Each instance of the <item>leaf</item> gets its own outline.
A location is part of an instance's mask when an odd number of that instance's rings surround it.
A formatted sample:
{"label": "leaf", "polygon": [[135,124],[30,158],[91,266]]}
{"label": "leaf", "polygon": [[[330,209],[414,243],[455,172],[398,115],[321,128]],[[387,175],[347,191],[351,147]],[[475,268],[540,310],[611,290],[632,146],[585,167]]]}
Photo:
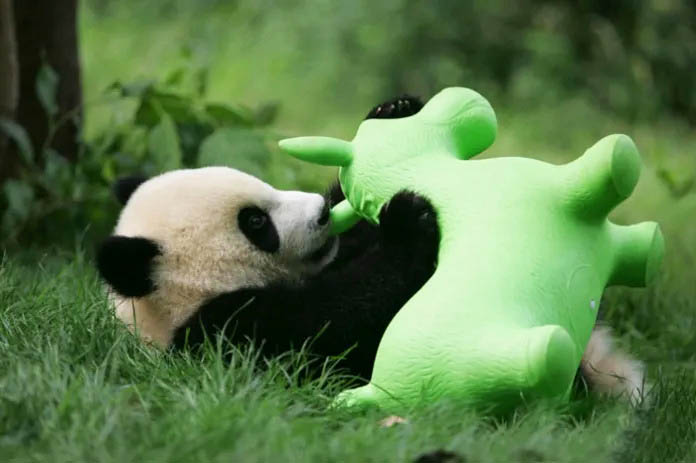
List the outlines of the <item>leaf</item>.
{"label": "leaf", "polygon": [[197,163],[198,155],[201,144],[206,138],[214,132],[215,127],[210,124],[202,123],[190,124],[182,123],[177,125],[177,127],[182,153],[182,165],[185,167],[195,167]]}
{"label": "leaf", "polygon": [[48,64],[44,63],[38,71],[36,81],[36,93],[39,100],[46,113],[51,117],[55,116],[58,112],[58,106],[56,100],[57,91],[59,80],[59,76]]}
{"label": "leaf", "polygon": [[8,205],[6,215],[11,216],[17,221],[22,221],[29,217],[34,196],[34,192],[30,185],[21,181],[13,179],[9,179],[4,184],[3,189]]}
{"label": "leaf", "polygon": [[252,130],[241,128],[223,128],[217,130],[202,142],[199,152],[198,161],[198,166],[222,165],[236,168],[245,172],[263,179],[267,173],[267,166],[270,159],[270,153],[262,138]]}
{"label": "leaf", "polygon": [[169,72],[164,79],[164,84],[168,86],[175,86],[181,84],[185,75],[186,69],[179,67]]}
{"label": "leaf", "polygon": [[71,164],[62,156],[52,149],[48,149],[43,153],[44,165],[43,173],[41,180],[46,189],[52,192],[58,197],[65,197],[69,196],[74,186],[73,183],[74,178],[71,171]]}
{"label": "leaf", "polygon": [[265,126],[269,125],[274,122],[276,118],[279,111],[280,106],[279,102],[268,102],[258,107],[255,112],[254,118],[257,126]]}
{"label": "leaf", "polygon": [[242,126],[251,127],[254,123],[254,116],[250,111],[239,108],[233,108],[227,105],[214,103],[206,104],[205,110],[208,115],[213,118],[218,125],[225,126]]}
{"label": "leaf", "polygon": [[679,174],[675,173],[675,171],[663,167],[658,169],[657,174],[658,178],[660,178],[674,198],[678,199],[686,195],[693,189],[696,184],[696,177],[692,174],[686,174],[686,170],[681,170]]}
{"label": "leaf", "polygon": [[0,131],[1,131],[14,141],[24,162],[28,164],[32,164],[34,159],[34,153],[32,145],[27,133],[23,127],[11,120],[4,118],[0,118]]}
{"label": "leaf", "polygon": [[153,89],[143,95],[140,105],[136,113],[136,123],[150,127],[158,124],[162,113],[168,113],[177,123],[194,122],[198,120],[194,107],[194,102],[189,98],[172,93]]}
{"label": "leaf", "polygon": [[148,136],[148,153],[158,169],[161,171],[166,171],[180,168],[182,161],[182,155],[177,132],[176,127],[172,118],[169,114],[165,113],[161,117],[160,121],[150,132]]}
{"label": "leaf", "polygon": [[209,76],[209,72],[208,68],[200,68],[195,72],[194,77],[194,81],[196,94],[200,97],[203,97],[206,93],[208,88]]}

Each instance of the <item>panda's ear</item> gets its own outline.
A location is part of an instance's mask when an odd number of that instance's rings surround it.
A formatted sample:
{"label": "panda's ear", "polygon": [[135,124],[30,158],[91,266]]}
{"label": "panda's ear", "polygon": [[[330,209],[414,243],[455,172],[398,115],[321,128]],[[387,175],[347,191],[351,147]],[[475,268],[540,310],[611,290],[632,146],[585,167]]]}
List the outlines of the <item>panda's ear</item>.
{"label": "panda's ear", "polygon": [[113,186],[113,193],[121,205],[125,205],[128,200],[135,190],[143,183],[148,180],[148,177],[140,175],[134,175],[119,178]]}
{"label": "panda's ear", "polygon": [[155,285],[152,279],[153,262],[155,257],[162,254],[160,248],[154,241],[139,237],[128,237],[115,235],[106,239],[100,246],[97,253],[97,267],[102,278],[119,294],[125,297],[142,297],[154,291]]}

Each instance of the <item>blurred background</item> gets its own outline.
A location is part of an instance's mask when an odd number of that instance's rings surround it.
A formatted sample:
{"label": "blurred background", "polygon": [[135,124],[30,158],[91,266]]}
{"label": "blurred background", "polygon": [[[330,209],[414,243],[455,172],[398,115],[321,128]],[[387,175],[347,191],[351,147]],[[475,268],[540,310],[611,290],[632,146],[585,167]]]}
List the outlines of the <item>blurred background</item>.
{"label": "blurred background", "polygon": [[[354,1],[302,0],[275,2],[264,0],[67,0],[63,2],[0,0],[2,16],[3,83],[0,152],[1,211],[0,242],[5,250],[33,244],[66,244],[103,237],[113,225],[118,210],[107,189],[118,175],[223,163],[241,168],[282,188],[324,189],[336,172],[295,162],[275,151],[275,141],[285,136],[315,133],[349,138],[372,105],[405,92],[427,99],[446,85],[472,86],[489,98],[499,117],[499,138],[487,156],[524,155],[556,162],[568,162],[606,133],[624,132],[634,136],[648,166],[635,196],[616,213],[623,220],[656,218],[678,231],[674,240],[693,243],[687,221],[694,220],[696,164],[696,4],[687,0],[639,0],[563,2],[524,0],[513,3],[500,0],[422,2],[411,0]],[[693,264],[694,249],[686,253]]]}
{"label": "blurred background", "polygon": [[601,136],[624,131],[635,138],[648,166],[635,196],[616,213],[626,220],[656,218],[681,231],[675,239],[683,241],[696,207],[694,184],[696,173],[696,4],[686,0],[643,0],[556,2],[542,0],[421,2],[410,0],[357,1],[299,0],[278,3],[266,0],[81,0],[27,2],[0,0],[3,32],[0,47],[2,78],[0,141],[0,242],[5,250],[33,244],[73,244],[76,238],[89,241],[107,234],[119,212],[107,189],[118,175],[222,163],[241,168],[282,188],[325,189],[335,171],[297,163],[274,150],[278,138],[306,133],[350,137],[368,110],[382,100],[406,93],[428,98],[446,85],[472,86],[489,98],[499,117],[500,136],[487,156],[524,155],[561,163],[574,158]]}
{"label": "blurred background", "polygon": [[27,2],[2,0],[2,84],[0,242],[5,251],[29,246],[90,244],[109,233],[119,210],[108,189],[117,176],[139,172],[151,175],[174,168],[221,164],[238,167],[280,187],[322,191],[334,177],[336,171],[297,162],[275,150],[276,141],[284,136],[319,134],[349,138],[372,105],[405,92],[427,99],[446,85],[473,87],[488,97],[499,116],[499,138],[485,156],[523,155],[559,163],[570,161],[607,133],[624,132],[634,137],[647,165],[635,195],[615,212],[617,222],[656,219],[662,223],[680,269],[691,269],[696,261],[696,78],[696,4],[686,0],[641,0],[562,2],[526,0],[511,3],[500,0],[420,2],[412,0],[355,1],[301,0],[274,2],[266,0],[81,0]]}

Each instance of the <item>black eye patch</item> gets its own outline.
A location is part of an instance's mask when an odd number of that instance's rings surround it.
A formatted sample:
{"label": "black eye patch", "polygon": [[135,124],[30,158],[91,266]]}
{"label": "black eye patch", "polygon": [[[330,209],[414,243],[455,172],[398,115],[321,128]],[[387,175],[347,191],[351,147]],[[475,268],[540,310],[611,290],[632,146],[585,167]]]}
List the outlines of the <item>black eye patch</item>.
{"label": "black eye patch", "polygon": [[263,251],[271,253],[277,252],[280,246],[279,236],[275,227],[269,215],[264,211],[257,207],[247,207],[240,210],[238,217],[238,225],[240,229],[250,242]]}

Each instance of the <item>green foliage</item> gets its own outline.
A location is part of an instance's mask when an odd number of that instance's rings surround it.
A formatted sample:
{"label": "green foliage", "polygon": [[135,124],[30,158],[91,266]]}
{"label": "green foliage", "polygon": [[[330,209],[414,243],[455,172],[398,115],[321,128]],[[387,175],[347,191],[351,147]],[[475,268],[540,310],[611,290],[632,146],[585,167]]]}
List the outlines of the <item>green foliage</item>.
{"label": "green foliage", "polygon": [[523,0],[512,5],[506,0],[440,1],[435,4],[414,0],[389,0],[376,3],[368,0],[335,4],[319,0],[303,0],[280,7],[269,1],[239,2],[242,6],[232,14],[246,13],[258,19],[258,24],[271,23],[278,29],[283,28],[278,23],[291,17],[295,26],[287,39],[296,42],[322,56],[333,53],[343,58],[336,62],[328,61],[340,72],[350,72],[349,67],[358,67],[370,79],[376,80],[379,93],[389,96],[398,90],[430,94],[444,86],[465,83],[488,94],[497,92],[528,105],[554,104],[559,98],[581,94],[594,103],[629,118],[651,118],[668,111],[696,122],[696,84],[691,76],[696,65],[696,50],[692,45],[696,39],[696,5],[688,0],[641,0],[565,2],[550,2],[546,0]]}
{"label": "green foliage", "polygon": [[[639,0],[564,2],[541,0],[523,0],[511,3],[504,0],[440,0],[436,4],[414,0],[399,0],[336,2],[321,0],[298,0],[280,3],[267,0],[218,1],[168,0],[145,5],[140,2],[87,1],[88,7],[104,17],[121,15],[124,3],[138,12],[128,19],[161,18],[161,24],[182,16],[224,17],[220,28],[213,19],[208,37],[197,31],[183,35],[210,50],[235,47],[225,42],[253,43],[253,37],[264,37],[262,43],[240,48],[263,61],[265,53],[276,55],[270,70],[280,70],[293,80],[296,65],[320,76],[304,76],[309,88],[321,90],[322,85],[311,87],[316,82],[342,82],[330,91],[347,94],[340,101],[369,94],[379,99],[404,91],[429,95],[443,86],[464,83],[489,95],[496,92],[527,105],[547,105],[567,96],[581,94],[593,103],[628,118],[654,119],[668,112],[696,121],[696,82],[692,77],[696,62],[696,4],[689,0]],[[254,68],[266,70],[265,66],[251,64]]]}
{"label": "green foliage", "polygon": [[[220,134],[233,129],[248,139],[257,141],[255,149],[268,153],[266,142],[267,133],[259,129],[273,122],[273,116],[269,117],[266,109],[268,105],[263,105],[257,110],[220,103],[206,102],[207,72],[205,68],[195,68],[189,62],[187,67],[177,67],[167,74],[161,82],[138,82],[123,84],[117,81],[108,87],[120,99],[135,100],[136,106],[131,119],[111,132],[95,137],[95,143],[106,146],[105,153],[127,153],[136,158],[146,174],[152,175],[165,171],[179,168],[206,165],[200,162],[200,150],[209,138],[220,138]],[[225,151],[216,152],[215,163],[224,165],[234,161],[234,157],[244,158],[247,154],[242,150],[230,151],[228,146],[217,146]],[[119,170],[120,159],[115,157],[109,169]]]}
{"label": "green foliage", "polygon": [[[82,143],[75,163],[68,163],[64,157],[50,149],[48,140],[43,146],[32,146],[24,128],[9,120],[0,120],[0,129],[12,139],[23,160],[19,176],[6,182],[0,192],[0,248],[33,243],[71,243],[77,235],[88,229],[88,237],[103,237],[115,223],[118,207],[110,196],[110,186],[119,176],[137,173],[152,176],[169,170],[210,165],[229,165],[282,185],[297,184],[291,161],[281,161],[273,168],[269,167],[272,156],[270,147],[277,138],[267,127],[273,122],[279,106],[275,103],[266,103],[253,108],[206,101],[207,70],[193,67],[188,61],[166,75],[162,81],[138,81],[125,84],[118,82],[109,85],[102,98],[111,103],[129,103],[135,108],[124,120],[104,127],[100,134]],[[37,79],[37,93],[49,119],[50,133],[62,122],[56,118],[56,93],[58,78],[49,66],[43,66]],[[304,183],[317,189],[321,183],[316,180]],[[279,172],[278,178],[272,178],[275,172]]]}
{"label": "green foliage", "polygon": [[36,93],[39,101],[49,118],[55,117],[58,111],[58,107],[56,99],[57,95],[59,81],[59,77],[53,69],[45,63],[39,70],[36,81]]}
{"label": "green foliage", "polygon": [[25,130],[15,122],[7,119],[0,119],[0,131],[6,135],[9,139],[13,141],[21,158],[25,163],[30,164],[34,161],[34,151],[30,140]]}
{"label": "green foliage", "polygon": [[[219,165],[223,163],[258,177],[264,177],[268,171],[270,159],[270,154],[263,140],[246,130],[237,128],[219,129],[210,136],[200,145],[198,165]],[[245,156],[230,156],[230,154],[238,154],[243,152]]]}

